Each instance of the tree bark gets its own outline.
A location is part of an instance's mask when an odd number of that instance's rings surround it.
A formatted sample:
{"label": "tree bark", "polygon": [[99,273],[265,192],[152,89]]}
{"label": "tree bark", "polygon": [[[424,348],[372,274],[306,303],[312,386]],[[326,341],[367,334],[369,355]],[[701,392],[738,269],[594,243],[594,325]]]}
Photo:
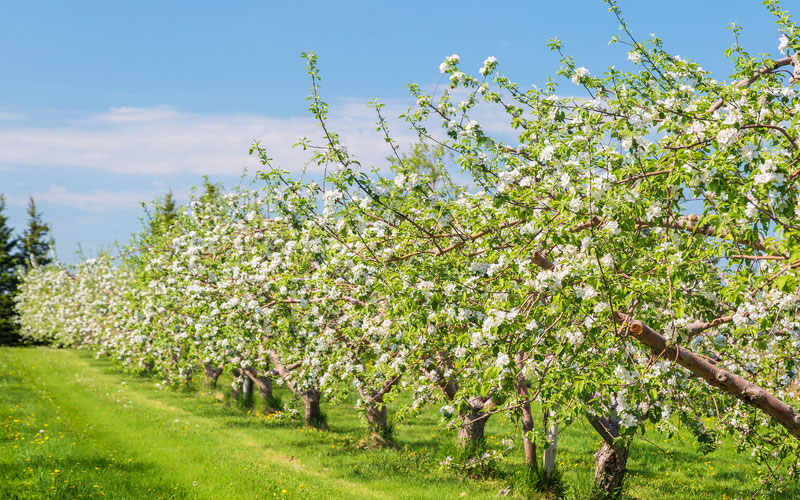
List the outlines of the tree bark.
{"label": "tree bark", "polygon": [[465,412],[459,415],[461,422],[457,435],[457,444],[461,449],[472,450],[478,449],[483,443],[484,439],[484,431],[488,415],[482,411],[485,405],[483,399],[479,397],[473,397],[468,400],[469,409]]}
{"label": "tree bark", "polygon": [[607,493],[612,494],[619,492],[623,484],[627,470],[626,466],[629,453],[628,443],[620,439],[619,428],[619,420],[612,416],[607,417],[589,416],[588,419],[590,423],[601,436],[603,440],[600,448],[595,454],[595,470],[594,483],[595,487]]}
{"label": "tree bark", "polygon": [[381,394],[374,393],[372,397],[368,399],[366,406],[366,418],[371,432],[378,435],[385,438],[388,428],[387,408],[383,403],[383,398]]}
{"label": "tree bark", "polygon": [[362,398],[365,402],[365,414],[369,433],[362,442],[362,444],[369,447],[376,446],[386,448],[399,448],[393,438],[391,430],[388,423],[388,412],[383,400],[384,392],[380,391],[372,391],[370,395],[365,396],[366,392],[362,390],[361,393]]}
{"label": "tree bark", "polygon": [[324,417],[322,413],[320,404],[321,398],[321,394],[319,390],[315,389],[310,389],[303,392],[301,396],[304,406],[304,422],[306,426],[318,428],[327,428]]}
{"label": "tree bark", "polygon": [[264,375],[260,375],[254,370],[246,369],[243,374],[246,380],[255,385],[259,395],[267,401],[272,400],[272,378]]}
{"label": "tree bark", "polygon": [[[682,366],[706,381],[710,385],[724,391],[751,406],[759,409],[771,417],[794,437],[800,440],[800,417],[794,409],[771,393],[739,376],[716,366],[697,354],[677,345],[668,345],[666,339],[647,325],[619,311],[614,311],[614,321],[627,326],[633,337],[649,348],[654,355],[668,359]],[[545,269],[552,269],[556,265],[536,251],[533,258],[536,264]]]}
{"label": "tree bark", "polygon": [[791,406],[780,400],[771,393],[739,376],[714,365],[702,357],[682,347],[675,345],[668,345],[666,339],[645,324],[619,311],[615,311],[615,319],[622,324],[628,324],[629,330],[634,337],[649,348],[653,354],[670,360],[682,366],[706,381],[709,385],[721,389],[747,404],[761,410],[770,416],[796,438],[800,440],[800,417]]}
{"label": "tree bark", "polygon": [[255,383],[260,395],[268,404],[272,404],[274,401],[273,386],[273,382],[271,377],[263,375],[258,375],[254,380]]}
{"label": "tree bark", "polygon": [[274,403],[273,385],[271,376],[260,374],[252,369],[248,369],[243,372],[249,380],[254,384],[260,395],[266,404],[271,405]]}
{"label": "tree bark", "polygon": [[223,373],[223,367],[216,367],[209,363],[204,366],[205,384],[205,388],[212,388],[216,387],[219,376]]}
{"label": "tree bark", "polygon": [[533,417],[530,404],[528,382],[525,377],[523,372],[524,366],[524,352],[519,352],[515,357],[515,362],[518,369],[517,381],[516,382],[518,395],[521,400],[521,422],[523,441],[523,448],[526,466],[531,469],[536,470],[538,467],[537,456],[535,441],[529,439],[529,435],[533,432],[534,428]]}
{"label": "tree bark", "polygon": [[[484,411],[492,406],[491,396],[484,398],[475,395],[466,401],[468,409],[466,411],[460,410],[458,417],[462,421],[457,433],[456,443],[459,448],[467,450],[475,450],[482,446],[485,426],[490,415]],[[444,366],[449,369],[453,368],[446,355],[440,352],[437,356],[441,365],[430,370],[425,370],[426,376],[436,383],[448,401],[454,402],[459,389],[456,383],[446,378],[442,372]]]}
{"label": "tree bark", "polygon": [[147,360],[143,365],[145,374],[147,375],[151,375],[154,371],[155,365],[154,361],[150,360]]}
{"label": "tree bark", "polygon": [[543,416],[543,425],[548,445],[543,454],[543,468],[545,477],[549,478],[553,476],[556,467],[557,445],[558,431],[556,423],[549,419],[549,411],[545,410]]}
{"label": "tree bark", "polygon": [[271,361],[278,374],[283,380],[294,395],[300,397],[304,405],[304,422],[306,426],[322,429],[328,429],[325,417],[322,412],[320,404],[321,398],[321,393],[319,389],[315,387],[310,389],[301,389],[291,377],[290,373],[302,364],[296,361],[293,365],[285,366],[279,355],[274,351],[267,351]]}
{"label": "tree bark", "polygon": [[608,493],[617,493],[621,488],[627,471],[626,466],[628,455],[628,448],[624,446],[610,445],[603,440],[601,447],[594,455],[595,461],[595,467],[594,486]]}
{"label": "tree bark", "polygon": [[242,390],[243,396],[246,400],[252,396],[252,385],[253,385],[252,381],[249,377],[245,375],[242,381]]}

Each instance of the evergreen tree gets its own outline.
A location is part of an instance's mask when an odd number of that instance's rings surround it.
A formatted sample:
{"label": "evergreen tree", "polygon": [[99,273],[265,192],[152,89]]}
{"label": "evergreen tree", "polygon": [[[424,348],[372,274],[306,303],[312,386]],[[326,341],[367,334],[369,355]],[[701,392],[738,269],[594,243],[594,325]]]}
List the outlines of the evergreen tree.
{"label": "evergreen tree", "polygon": [[17,343],[19,339],[18,329],[15,320],[14,297],[18,283],[17,268],[19,261],[19,257],[16,251],[18,240],[13,237],[12,231],[8,224],[8,219],[3,213],[5,206],[5,197],[0,194],[0,345]]}
{"label": "evergreen tree", "polygon": [[165,197],[162,210],[162,214],[165,221],[169,226],[173,224],[177,216],[177,208],[172,191],[170,190]]}
{"label": "evergreen tree", "polygon": [[148,212],[147,229],[147,233],[152,236],[162,236],[168,233],[178,216],[178,206],[175,201],[172,191],[170,189],[163,199],[158,199],[153,203],[154,207],[152,214]]}
{"label": "evergreen tree", "polygon": [[27,210],[28,218],[28,225],[22,236],[21,245],[21,253],[24,267],[49,265],[53,261],[50,252],[52,242],[50,236],[50,229],[49,225],[42,222],[41,213],[37,212],[34,199],[30,197]]}

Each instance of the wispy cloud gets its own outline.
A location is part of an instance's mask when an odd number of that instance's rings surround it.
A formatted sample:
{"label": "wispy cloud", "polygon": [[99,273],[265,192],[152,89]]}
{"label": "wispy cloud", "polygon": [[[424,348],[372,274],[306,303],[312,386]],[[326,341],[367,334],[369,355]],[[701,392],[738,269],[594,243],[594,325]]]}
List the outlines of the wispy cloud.
{"label": "wispy cloud", "polygon": [[[292,146],[301,137],[308,137],[319,144],[322,131],[312,117],[275,117],[251,115],[206,115],[182,112],[167,108],[137,108],[119,107],[100,114],[47,126],[23,126],[11,123],[0,123],[0,165],[87,167],[111,172],[147,175],[182,174],[239,174],[245,166],[252,169],[258,166],[258,160],[247,154],[253,140],[260,140],[280,168],[295,172],[303,170],[310,154]],[[390,151],[375,127],[375,112],[365,107],[366,100],[342,99],[332,107],[330,128],[340,134],[347,147],[366,164],[380,164]],[[412,142],[415,136],[402,125],[394,127],[400,144]],[[394,117],[407,106],[395,102],[387,113]]]}
{"label": "wispy cloud", "polygon": [[[75,191],[64,186],[52,185],[46,190],[32,192],[26,195],[10,194],[7,198],[8,203],[12,205],[24,205],[28,203],[29,196],[33,197],[38,204],[47,204],[75,209],[83,211],[105,213],[123,211],[139,207],[142,201],[149,201],[163,195],[163,190],[156,189],[146,190],[124,190],[120,191],[106,190]],[[179,199],[186,198],[185,193],[175,196]]]}
{"label": "wispy cloud", "polygon": [[[86,167],[110,172],[144,175],[203,174],[225,174],[238,175],[245,166],[251,170],[259,166],[257,159],[248,155],[249,146],[258,139],[274,160],[274,164],[292,172],[298,172],[306,168],[311,153],[292,147],[300,137],[307,137],[317,144],[321,143],[321,129],[312,117],[275,117],[256,115],[215,115],[188,113],[165,107],[148,108],[114,107],[106,112],[80,118],[71,118],[34,127],[20,117],[0,113],[0,166]],[[353,98],[340,98],[332,101],[328,127],[339,134],[347,148],[365,165],[383,165],[391,150],[375,127],[377,117],[374,110],[366,107],[367,99]],[[413,101],[403,99],[387,100],[383,113],[389,122],[394,139],[403,147],[417,140],[404,121],[394,118],[406,111]],[[486,132],[503,133],[509,131],[507,121],[500,110],[480,105],[475,114]],[[431,124],[429,131],[439,130],[436,124]]]}

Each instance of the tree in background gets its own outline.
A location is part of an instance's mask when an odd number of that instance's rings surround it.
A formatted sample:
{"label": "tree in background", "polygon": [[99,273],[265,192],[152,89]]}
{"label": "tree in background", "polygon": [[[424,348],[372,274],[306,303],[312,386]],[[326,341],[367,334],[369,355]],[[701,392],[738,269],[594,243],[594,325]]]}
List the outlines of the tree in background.
{"label": "tree in background", "polygon": [[430,180],[431,184],[435,186],[443,182],[452,183],[447,168],[447,163],[453,163],[453,157],[452,153],[441,145],[437,144],[433,145],[421,141],[412,145],[408,153],[386,157],[391,166],[400,167],[401,172],[404,170],[421,175],[426,175]]}
{"label": "tree in background", "polygon": [[152,214],[149,214],[148,224],[149,228],[148,234],[153,235],[160,235],[167,234],[170,228],[175,222],[178,216],[178,208],[171,190],[166,193],[163,199],[158,199],[153,202],[154,208]]}
{"label": "tree in background", "polygon": [[49,265],[52,261],[52,257],[50,251],[52,244],[49,225],[43,222],[41,218],[41,213],[37,212],[34,199],[30,196],[28,205],[27,212],[29,218],[27,227],[23,233],[20,243],[21,247],[21,254],[23,265],[27,267]]}
{"label": "tree in background", "polygon": [[17,288],[18,280],[16,269],[19,263],[19,256],[16,252],[18,241],[13,235],[12,231],[8,224],[8,219],[3,213],[5,206],[5,197],[0,194],[0,345],[17,343],[19,339],[18,329],[15,321],[14,298]]}

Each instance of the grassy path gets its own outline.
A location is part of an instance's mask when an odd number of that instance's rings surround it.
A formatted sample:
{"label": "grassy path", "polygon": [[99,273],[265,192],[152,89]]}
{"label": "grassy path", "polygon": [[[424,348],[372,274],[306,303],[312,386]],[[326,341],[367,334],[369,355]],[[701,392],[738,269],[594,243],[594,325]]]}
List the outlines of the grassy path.
{"label": "grassy path", "polygon": [[[520,452],[504,462],[498,472],[505,478],[491,481],[464,480],[439,471],[438,464],[452,438],[440,428],[435,408],[395,428],[403,450],[364,450],[357,447],[362,427],[351,408],[329,405],[325,408],[332,428],[329,433],[303,429],[295,422],[283,422],[225,406],[223,391],[203,392],[156,391],[153,379],[139,379],[117,372],[108,361],[94,359],[88,352],[34,348],[16,349],[0,348],[0,499],[286,499],[491,499],[522,469]],[[733,444],[726,441],[710,455],[698,455],[693,439],[684,435],[669,440],[659,434],[650,432],[633,446],[629,463],[628,496],[638,499],[749,499],[768,473],[735,452]],[[559,466],[567,486],[566,499],[578,500],[588,495],[597,436],[580,420],[567,429],[559,439]],[[800,484],[774,480],[757,498],[800,499]],[[488,443],[498,449],[502,438],[515,430],[503,417],[493,417],[487,428]]]}
{"label": "grassy path", "polygon": [[137,380],[110,372],[107,365],[74,351],[41,349],[0,349],[0,415],[4,440],[0,441],[0,499],[77,498],[139,499],[144,498],[232,499],[241,498],[329,499],[456,498],[492,498],[499,488],[428,475],[424,467],[414,468],[413,461],[396,459],[397,452],[358,450],[353,440],[337,435],[260,422],[236,410],[227,410],[212,394],[177,394],[153,391],[151,381]]}

